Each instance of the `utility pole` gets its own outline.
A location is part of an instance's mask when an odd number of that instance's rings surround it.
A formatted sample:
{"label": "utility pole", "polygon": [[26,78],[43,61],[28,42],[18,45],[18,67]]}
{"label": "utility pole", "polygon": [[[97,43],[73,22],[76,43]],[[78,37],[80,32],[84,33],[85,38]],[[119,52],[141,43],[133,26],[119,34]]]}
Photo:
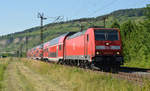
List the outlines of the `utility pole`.
{"label": "utility pole", "polygon": [[21,44],[19,50],[19,57],[22,57],[22,52],[23,44]]}
{"label": "utility pole", "polygon": [[16,53],[16,57],[19,57],[19,50],[17,50]]}
{"label": "utility pole", "polygon": [[80,32],[82,32],[84,27],[81,22],[81,20],[79,20],[79,22]]}
{"label": "utility pole", "polygon": [[108,19],[108,16],[104,16],[103,18],[104,28],[106,27],[106,19]]}
{"label": "utility pole", "polygon": [[26,43],[25,41],[26,45],[26,55],[27,57],[28,45],[28,32],[27,30],[25,37],[26,35]]}
{"label": "utility pole", "polygon": [[43,60],[43,46],[44,48],[43,43],[43,20],[44,20],[48,19],[44,17],[44,13],[38,13],[38,18],[40,18],[41,27],[40,25],[41,30],[40,34],[42,47],[41,60]]}

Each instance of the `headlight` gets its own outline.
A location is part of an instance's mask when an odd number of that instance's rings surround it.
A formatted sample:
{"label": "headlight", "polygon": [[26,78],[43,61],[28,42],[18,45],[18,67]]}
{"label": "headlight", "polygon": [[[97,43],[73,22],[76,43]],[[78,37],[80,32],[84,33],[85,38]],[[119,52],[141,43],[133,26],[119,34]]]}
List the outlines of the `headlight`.
{"label": "headlight", "polygon": [[109,44],[110,43],[106,43],[107,47]]}
{"label": "headlight", "polygon": [[120,55],[120,52],[115,53],[118,55]]}
{"label": "headlight", "polygon": [[96,54],[99,55],[99,52],[97,50]]}
{"label": "headlight", "polygon": [[98,51],[97,50],[96,55],[100,55],[101,52]]}

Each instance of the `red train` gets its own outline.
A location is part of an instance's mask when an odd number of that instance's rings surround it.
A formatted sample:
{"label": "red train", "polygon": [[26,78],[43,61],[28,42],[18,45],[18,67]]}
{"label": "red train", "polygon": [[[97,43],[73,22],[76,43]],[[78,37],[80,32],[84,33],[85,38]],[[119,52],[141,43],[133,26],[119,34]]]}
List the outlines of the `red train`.
{"label": "red train", "polygon": [[54,62],[58,62],[62,64],[77,65],[75,66],[86,67],[106,68],[110,68],[112,67],[117,68],[115,67],[120,67],[120,65],[124,65],[123,64],[122,45],[120,33],[119,29],[113,28],[90,28],[85,31],[79,32],[70,32],[62,35],[43,44],[43,51],[42,49],[42,45],[39,46],[31,49],[31,50],[28,51],[27,56],[34,59],[40,59],[42,55],[42,50],[43,52],[43,56],[44,60],[52,61]]}

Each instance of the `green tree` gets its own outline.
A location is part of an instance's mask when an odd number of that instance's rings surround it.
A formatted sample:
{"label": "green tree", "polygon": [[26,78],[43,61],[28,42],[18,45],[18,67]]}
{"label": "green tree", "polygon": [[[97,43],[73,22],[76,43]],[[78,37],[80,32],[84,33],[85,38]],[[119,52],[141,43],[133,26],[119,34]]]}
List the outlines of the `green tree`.
{"label": "green tree", "polygon": [[145,30],[148,30],[146,31],[150,32],[150,4],[146,6],[148,7],[145,8],[145,16],[148,18],[142,23],[141,24]]}
{"label": "green tree", "polygon": [[130,38],[130,33],[134,32],[132,31],[136,32],[137,25],[136,24],[136,23],[130,20],[121,25],[121,32],[123,37],[124,35],[124,38],[128,38],[126,37]]}
{"label": "green tree", "polygon": [[112,23],[111,28],[119,28],[120,30],[120,26],[118,22],[116,21],[118,20],[116,20]]}
{"label": "green tree", "polygon": [[126,22],[121,25],[121,30],[123,45],[123,51],[124,57],[126,62],[136,63],[136,65],[142,66],[144,67],[150,58],[149,59],[150,55],[150,45],[149,47],[150,43],[149,41],[150,37],[150,26],[149,28],[150,22],[148,18],[142,23],[138,24],[133,21],[130,20]]}
{"label": "green tree", "polygon": [[142,33],[138,33],[142,31],[141,30],[137,24],[133,21],[130,20],[126,22],[121,25],[121,32],[123,44],[123,51],[124,57],[126,62],[131,61],[136,59],[138,51],[138,48],[141,48],[142,41],[140,40],[143,39],[143,35],[139,35]]}
{"label": "green tree", "polygon": [[150,21],[150,5],[149,3],[145,9],[145,14]]}

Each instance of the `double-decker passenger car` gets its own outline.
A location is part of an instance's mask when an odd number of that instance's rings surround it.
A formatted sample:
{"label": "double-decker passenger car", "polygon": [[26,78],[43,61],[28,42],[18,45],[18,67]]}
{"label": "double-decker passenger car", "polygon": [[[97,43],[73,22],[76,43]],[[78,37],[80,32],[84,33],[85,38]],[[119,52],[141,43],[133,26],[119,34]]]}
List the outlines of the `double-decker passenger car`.
{"label": "double-decker passenger car", "polygon": [[68,32],[70,33],[66,33],[60,36],[49,41],[44,44],[44,49],[43,47],[44,51],[43,55],[44,53],[43,57],[44,55],[44,59],[50,61],[48,60],[52,61],[57,62],[64,59],[64,53],[65,41],[67,37],[68,36],[74,34],[74,32]]}

